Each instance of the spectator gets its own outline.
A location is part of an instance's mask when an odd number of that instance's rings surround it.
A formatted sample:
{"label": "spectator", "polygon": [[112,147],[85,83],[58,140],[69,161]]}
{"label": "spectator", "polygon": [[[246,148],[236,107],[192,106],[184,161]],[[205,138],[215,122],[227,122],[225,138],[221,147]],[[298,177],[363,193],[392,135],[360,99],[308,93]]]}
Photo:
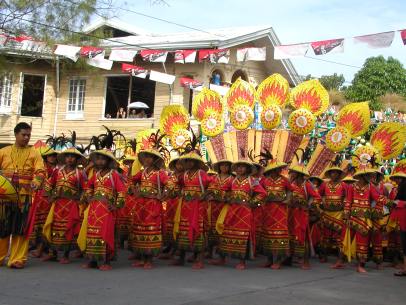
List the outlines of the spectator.
{"label": "spectator", "polygon": [[126,118],[126,112],[123,107],[120,107],[118,111],[117,112],[116,118]]}

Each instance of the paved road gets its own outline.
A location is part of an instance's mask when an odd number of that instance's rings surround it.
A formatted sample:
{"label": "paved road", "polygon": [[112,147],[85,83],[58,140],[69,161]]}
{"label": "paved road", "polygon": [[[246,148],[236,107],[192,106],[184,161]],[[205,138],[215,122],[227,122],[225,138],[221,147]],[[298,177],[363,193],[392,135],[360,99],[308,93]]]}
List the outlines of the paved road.
{"label": "paved road", "polygon": [[301,304],[358,305],[356,304],[381,305],[385,304],[396,305],[406,305],[406,278],[397,278],[392,275],[394,269],[388,268],[383,271],[370,270],[367,275],[357,274],[351,267],[344,270],[330,270],[327,265],[314,262],[310,271],[303,271],[294,267],[276,271],[256,267],[260,262],[251,262],[247,271],[234,270],[231,265],[226,267],[206,266],[205,270],[195,271],[189,267],[175,267],[167,266],[167,261],[159,261],[155,269],[148,271],[131,268],[126,258],[127,253],[122,252],[119,261],[115,263],[113,271],[84,270],[80,268],[82,260],[74,260],[71,265],[61,265],[57,263],[43,263],[36,259],[31,259],[28,267],[23,270],[11,270],[4,267],[0,268],[0,305],[91,305],[95,304],[100,305],[223,305],[227,304],[262,305],[281,304],[290,305]]}

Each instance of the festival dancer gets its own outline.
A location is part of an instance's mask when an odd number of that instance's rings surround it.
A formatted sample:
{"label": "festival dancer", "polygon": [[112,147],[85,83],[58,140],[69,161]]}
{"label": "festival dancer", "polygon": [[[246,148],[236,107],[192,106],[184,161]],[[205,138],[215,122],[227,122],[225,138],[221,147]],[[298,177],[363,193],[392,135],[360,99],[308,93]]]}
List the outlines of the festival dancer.
{"label": "festival dancer", "polygon": [[204,268],[203,255],[206,245],[207,239],[204,233],[208,231],[204,226],[207,221],[207,212],[205,200],[208,193],[207,189],[211,181],[210,177],[206,173],[207,167],[204,162],[197,147],[197,139],[194,134],[191,140],[186,147],[184,152],[180,158],[185,171],[179,178],[179,184],[182,189],[182,200],[177,209],[174,222],[174,236],[176,236],[177,248],[180,255],[179,259],[173,262],[172,265],[185,265],[185,255],[187,251],[193,252],[196,259],[192,267],[194,269],[200,269]]}
{"label": "festival dancer", "polygon": [[158,255],[161,249],[162,243],[162,200],[164,197],[164,186],[168,183],[168,178],[167,174],[164,170],[165,166],[165,158],[169,153],[162,143],[162,140],[165,135],[160,135],[159,130],[148,138],[151,144],[151,148],[141,150],[138,154],[138,158],[144,169],[132,177],[132,185],[137,188],[135,204],[132,211],[133,215],[132,233],[133,243],[132,251],[141,256],[142,261],[137,261],[133,263],[133,267],[142,267],[145,269],[153,269],[152,261],[153,257]]}
{"label": "festival dancer", "polygon": [[220,160],[213,164],[213,168],[217,174],[217,175],[213,177],[212,182],[209,187],[212,195],[212,200],[209,201],[208,216],[209,216],[208,249],[208,257],[212,258],[216,248],[218,248],[220,242],[218,233],[216,230],[216,223],[219,215],[224,205],[228,200],[228,196],[231,189],[232,181],[234,177],[231,174],[231,168],[232,162],[228,160]]}
{"label": "festival dancer", "polygon": [[239,262],[235,268],[239,270],[246,270],[246,260],[254,258],[255,246],[255,223],[252,208],[258,205],[266,196],[266,192],[260,184],[258,180],[254,180],[250,175],[254,172],[254,167],[252,163],[245,158],[242,152],[242,158],[233,164],[231,170],[236,173],[236,177],[232,181],[228,204],[225,205],[220,213],[216,226],[217,230],[220,235],[220,246],[219,251],[221,258],[211,263],[217,265],[224,265],[226,261],[226,256],[238,258]]}
{"label": "festival dancer", "polygon": [[338,251],[338,258],[336,262],[331,268],[339,269],[344,267],[342,250],[343,234],[345,230],[345,225],[343,220],[344,206],[344,201],[346,194],[346,184],[340,180],[343,174],[343,170],[339,167],[340,163],[340,159],[336,159],[332,166],[327,169],[324,174],[327,179],[319,188],[319,193],[321,197],[321,202],[320,206],[321,212],[321,225],[322,229],[321,240],[321,253],[323,261],[327,261],[328,252],[332,250]]}
{"label": "festival dancer", "polygon": [[46,181],[44,189],[49,201],[52,205],[47,218],[43,231],[44,236],[50,244],[50,250],[48,255],[42,259],[44,261],[57,260],[58,255],[58,251],[63,251],[63,257],[58,261],[62,264],[66,264],[70,263],[69,254],[73,246],[74,241],[79,232],[81,223],[79,209],[80,200],[86,183],[86,177],[83,171],[78,168],[79,163],[83,162],[84,156],[75,148],[68,148],[60,153],[58,157],[62,166],[55,170],[51,177]]}
{"label": "festival dancer", "polygon": [[288,205],[291,199],[291,188],[290,183],[287,178],[282,175],[282,171],[288,164],[276,161],[270,153],[266,151],[260,154],[268,163],[264,171],[265,177],[263,185],[267,193],[263,206],[263,212],[264,218],[262,233],[263,252],[267,257],[267,261],[264,266],[275,270],[281,268],[281,264],[289,255],[289,240],[288,217]]}
{"label": "festival dancer", "polygon": [[[377,192],[375,187],[371,186],[371,176],[376,173],[373,169],[367,168],[365,164],[361,164],[360,167],[354,175],[354,177],[357,181],[352,185],[348,186],[347,191],[347,195],[345,200],[344,215],[344,220],[348,222],[348,224],[352,230],[351,239],[355,238],[356,248],[356,256],[358,261],[357,272],[362,273],[366,273],[365,265],[368,258],[369,247],[370,243],[370,235],[372,226],[371,215],[373,212],[372,201],[376,202],[379,198],[379,193]],[[345,253],[350,260],[351,253]]]}
{"label": "festival dancer", "polygon": [[315,190],[310,182],[305,179],[310,176],[310,175],[303,163],[289,168],[289,173],[292,193],[292,197],[290,206],[291,210],[291,232],[293,240],[291,246],[291,256],[295,255],[301,258],[301,268],[304,270],[310,269],[309,257],[314,250],[310,234],[309,219],[309,209],[315,206],[319,203],[320,197],[317,191]]}
{"label": "festival dancer", "polygon": [[27,258],[29,247],[29,238],[30,232],[27,231],[30,210],[32,199],[32,192],[38,190],[42,183],[46,174],[43,161],[41,156],[37,149],[28,145],[30,140],[32,127],[28,124],[24,122],[20,122],[14,127],[15,144],[0,149],[0,171],[7,179],[11,183],[11,187],[15,189],[15,195],[10,198],[0,198],[0,266],[3,264],[10,250],[7,266],[11,268],[18,269],[24,268]]}
{"label": "festival dancer", "polygon": [[[91,178],[87,182],[84,199],[89,204],[84,214],[84,218],[78,239],[78,245],[88,258],[89,262],[82,267],[86,268],[97,268],[103,271],[112,270],[110,262],[114,255],[115,245],[114,238],[116,211],[124,205],[125,189],[125,185],[119,174],[115,169],[117,162],[112,152],[106,149],[93,151],[90,155],[95,167],[95,171]],[[100,267],[97,263],[101,263]]]}
{"label": "festival dancer", "polygon": [[[44,185],[42,185],[40,189],[36,191],[33,199],[33,203],[32,208],[35,209],[35,219],[34,224],[33,231],[30,237],[37,249],[30,254],[34,257],[40,258],[44,252],[48,252],[48,246],[46,241],[43,237],[42,232],[47,216],[51,207],[48,198],[44,194]],[[46,146],[40,148],[40,152],[44,162],[46,173],[45,179],[51,177],[57,166],[57,157],[58,153],[51,147]]]}

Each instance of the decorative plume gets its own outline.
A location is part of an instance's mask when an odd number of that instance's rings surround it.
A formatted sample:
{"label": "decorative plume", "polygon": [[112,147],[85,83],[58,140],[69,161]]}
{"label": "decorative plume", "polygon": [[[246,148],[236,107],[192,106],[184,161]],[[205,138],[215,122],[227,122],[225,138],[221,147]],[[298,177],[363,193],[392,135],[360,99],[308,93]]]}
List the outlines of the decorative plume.
{"label": "decorative plume", "polygon": [[169,157],[170,153],[168,149],[165,146],[163,142],[163,138],[164,139],[166,135],[161,133],[160,132],[159,128],[156,132],[151,134],[148,140],[151,144],[151,148],[154,149],[155,149],[166,159]]}
{"label": "decorative plume", "polygon": [[254,150],[252,149],[251,148],[248,152],[248,157],[252,163],[253,162],[256,163],[255,159]]}
{"label": "decorative plume", "polygon": [[46,144],[52,148],[55,149],[59,146],[60,147],[64,147],[70,142],[67,138],[63,132],[62,135],[58,137],[53,136],[49,135],[46,141]]}
{"label": "decorative plume", "polygon": [[[302,165],[306,165],[310,159],[311,157],[311,149],[308,147],[305,148],[307,149],[298,148],[294,153],[297,159],[299,164]],[[301,158],[299,157],[298,152],[299,151],[303,152]]]}
{"label": "decorative plume", "polygon": [[262,152],[260,152],[259,156],[260,158],[259,163],[264,166],[265,166],[269,163],[268,162],[273,160],[274,158],[271,152],[266,148],[264,148]]}
{"label": "decorative plume", "polygon": [[332,162],[332,166],[339,167],[340,167],[343,160],[343,155],[341,154],[337,154],[335,158]]}
{"label": "decorative plume", "polygon": [[106,133],[105,134],[101,134],[97,137],[99,141],[99,145],[101,149],[107,149],[111,150],[113,148],[114,144],[114,140],[117,138],[122,139],[125,141],[126,140],[125,137],[120,131],[116,130],[112,130],[107,127],[104,125],[102,126],[106,129]]}
{"label": "decorative plume", "polygon": [[192,152],[195,152],[199,154],[200,156],[200,151],[198,147],[198,144],[199,142],[197,137],[193,130],[194,129],[190,129],[192,135],[190,139],[186,145],[184,149],[183,155],[184,154]]}

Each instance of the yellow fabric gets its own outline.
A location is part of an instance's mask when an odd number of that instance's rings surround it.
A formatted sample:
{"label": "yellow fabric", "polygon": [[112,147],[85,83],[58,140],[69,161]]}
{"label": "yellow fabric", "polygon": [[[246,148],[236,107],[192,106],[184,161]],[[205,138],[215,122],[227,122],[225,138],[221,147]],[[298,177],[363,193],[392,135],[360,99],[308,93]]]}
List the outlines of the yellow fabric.
{"label": "yellow fabric", "polygon": [[175,215],[174,220],[173,237],[175,241],[177,239],[177,235],[179,232],[179,227],[181,218],[182,200],[183,199],[179,199],[178,202],[178,204]]}
{"label": "yellow fabric", "polygon": [[77,243],[82,252],[85,251],[86,247],[87,231],[88,223],[89,205],[84,212],[84,216],[81,228],[77,239]]}
{"label": "yellow fabric", "polygon": [[351,238],[351,232],[350,228],[347,228],[346,230],[344,239],[343,244],[343,252],[347,257],[348,261],[351,262],[352,258],[355,258],[356,256],[356,238],[354,237],[352,241]]}
{"label": "yellow fabric", "polygon": [[390,219],[389,220],[386,226],[386,230],[387,232],[391,232],[397,230],[398,226],[398,224],[396,220]]}
{"label": "yellow fabric", "polygon": [[229,205],[227,203],[222,209],[220,213],[216,222],[216,230],[221,236],[223,232],[224,230],[224,224],[225,218],[227,214],[229,209]]}
{"label": "yellow fabric", "polygon": [[45,172],[45,168],[43,160],[38,150],[30,146],[23,148],[16,147],[15,145],[11,145],[0,149],[0,169],[6,177],[11,178],[16,171],[20,175],[20,179],[19,183],[20,187],[19,194],[22,195],[30,195],[32,190],[30,186],[31,181],[26,179],[26,177],[34,176],[40,176],[44,177]]}
{"label": "yellow fabric", "polygon": [[341,220],[343,215],[344,214],[340,211],[323,211],[323,213],[324,213],[330,217],[336,219]]}
{"label": "yellow fabric", "polygon": [[29,239],[27,239],[23,236],[11,236],[11,240],[9,236],[0,240],[0,265],[2,265],[8,253],[10,247],[10,252],[8,261],[7,266],[9,267],[13,264],[18,262],[23,264],[27,261],[29,246]]}
{"label": "yellow fabric", "polygon": [[48,242],[51,242],[51,232],[54,215],[55,203],[52,203],[51,207],[46,220],[45,224],[44,224],[42,233]]}
{"label": "yellow fabric", "polygon": [[133,162],[131,170],[131,176],[137,175],[136,174],[140,171],[141,171],[142,166],[139,160],[138,159],[137,157],[136,160]]}

